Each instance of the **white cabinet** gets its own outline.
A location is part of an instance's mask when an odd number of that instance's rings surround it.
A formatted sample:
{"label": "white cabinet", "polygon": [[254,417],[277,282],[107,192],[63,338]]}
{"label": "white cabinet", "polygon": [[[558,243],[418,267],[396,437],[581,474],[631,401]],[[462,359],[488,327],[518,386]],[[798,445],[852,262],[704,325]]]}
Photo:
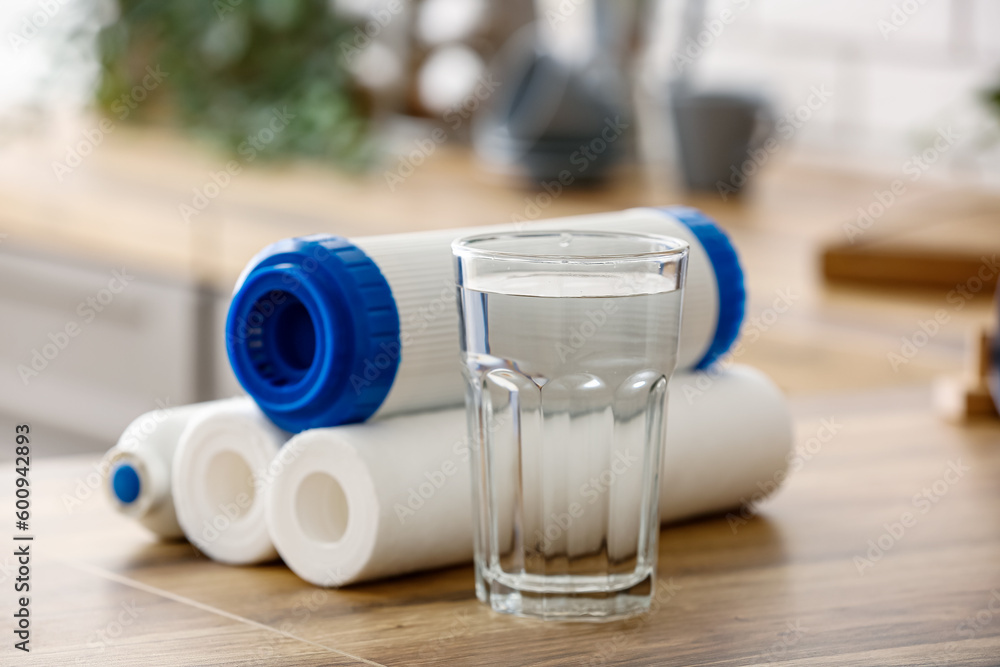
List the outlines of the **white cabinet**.
{"label": "white cabinet", "polygon": [[[177,405],[213,397],[226,369],[216,354],[222,347],[221,335],[214,326],[229,299],[188,285],[152,279],[138,266],[88,266],[68,263],[55,258],[18,254],[5,247],[0,254],[0,414],[4,423],[29,422],[38,431],[47,426],[52,432],[79,436],[81,442],[112,444],[131,419],[162,404]],[[38,443],[38,455],[68,453],[75,448],[71,442],[52,443],[49,448],[44,441]]]}

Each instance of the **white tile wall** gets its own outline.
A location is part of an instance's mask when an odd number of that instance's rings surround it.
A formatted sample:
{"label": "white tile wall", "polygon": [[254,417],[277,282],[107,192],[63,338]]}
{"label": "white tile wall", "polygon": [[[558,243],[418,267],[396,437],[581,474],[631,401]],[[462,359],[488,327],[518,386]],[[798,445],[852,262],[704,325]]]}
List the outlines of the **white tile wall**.
{"label": "white tile wall", "polygon": [[[985,113],[978,96],[988,85],[1000,86],[1000,0],[708,0],[706,16],[713,19],[728,7],[737,17],[707,49],[695,67],[698,81],[707,85],[752,85],[768,91],[782,112],[799,105],[811,85],[824,83],[834,89],[834,99],[794,136],[792,143],[799,153],[829,151],[866,164],[894,164],[921,146],[921,139],[938,125],[951,121],[966,125],[966,134],[991,134],[1000,124],[1000,115]],[[879,20],[891,21],[896,7],[908,18],[886,38],[879,30]],[[660,13],[678,21],[684,0],[663,0],[671,9]],[[986,156],[976,163],[997,164],[995,157]]]}
{"label": "white tile wall", "polygon": [[973,0],[974,14],[973,34],[978,56],[995,67],[1000,63],[1000,3],[996,0]]}

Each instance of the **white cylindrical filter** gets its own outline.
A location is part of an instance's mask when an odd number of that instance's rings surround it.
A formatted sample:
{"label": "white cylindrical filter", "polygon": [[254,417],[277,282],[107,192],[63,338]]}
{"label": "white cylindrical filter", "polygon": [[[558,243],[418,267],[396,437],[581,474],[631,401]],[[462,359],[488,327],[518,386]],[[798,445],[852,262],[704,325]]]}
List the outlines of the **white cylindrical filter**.
{"label": "white cylindrical filter", "polygon": [[113,507],[119,512],[135,519],[145,527],[163,539],[177,539],[183,537],[183,532],[178,524],[171,492],[171,475],[173,458],[181,433],[187,425],[210,402],[176,407],[168,406],[143,414],[128,425],[116,445],[109,450],[105,456],[102,465],[107,472],[107,492]]}
{"label": "white cylindrical filter", "polygon": [[[391,288],[399,312],[402,353],[395,381],[377,415],[462,403],[465,393],[459,367],[452,363],[459,347],[451,241],[465,235],[517,229],[513,225],[404,234],[385,235],[352,239],[353,243],[375,261]],[[591,229],[673,236],[688,241],[689,249],[677,367],[683,369],[705,366],[727,350],[735,339],[742,319],[744,294],[743,278],[733,250],[719,229],[702,216],[695,222],[685,216],[654,208],[638,208],[615,212],[568,217],[523,224],[519,229]],[[720,280],[727,282],[722,293],[727,307],[720,319]],[[440,396],[452,397],[448,404],[434,401]]]}
{"label": "white cylindrical filter", "polygon": [[745,365],[735,365],[723,371],[712,369],[708,372],[675,375],[669,386],[666,445],[660,479],[660,521],[670,522],[705,514],[718,513],[761,500],[779,487],[784,479],[793,444],[792,418],[785,397],[779,388],[761,371]]}
{"label": "white cylindrical filter", "polygon": [[173,462],[172,491],[178,522],[190,542],[213,560],[229,564],[240,565],[266,562],[278,558],[265,523],[264,510],[266,489],[270,482],[269,467],[290,435],[275,426],[249,397],[240,397],[207,405],[183,430]]}
{"label": "white cylindrical filter", "polygon": [[319,585],[334,586],[468,561],[471,556],[470,483],[465,411],[456,409],[409,415],[366,423],[306,431],[290,439],[281,457],[285,462],[272,483],[267,500],[267,522],[276,547],[284,562],[303,579]]}
{"label": "white cylindrical filter", "polygon": [[680,340],[678,369],[705,368],[732,345],[742,320],[745,298],[742,272],[733,246],[718,227],[693,208],[637,209],[512,225],[389,235],[350,239],[321,235],[286,240],[268,247],[252,260],[237,283],[227,323],[227,349],[234,372],[245,389],[279,426],[291,431],[363,421],[367,418],[462,404],[465,384],[455,359],[460,350],[451,241],[466,234],[519,229],[593,229],[667,235],[681,238],[690,244]]}
{"label": "white cylindrical filter", "polygon": [[[304,579],[321,586],[336,586],[468,562],[473,551],[469,454],[465,410],[455,409],[378,420],[364,424],[312,430],[293,437],[280,454],[283,461],[268,493],[266,514],[273,541],[286,564]],[[675,375],[670,384],[667,434],[660,488],[661,520],[671,521],[734,508],[754,494],[777,487],[783,477],[792,441],[791,419],[783,395],[763,373],[739,365],[725,371]],[[579,471],[624,494],[630,485],[601,477],[603,471]],[[570,540],[579,540],[583,549],[590,532],[573,529]],[[619,531],[627,537],[632,528]]]}

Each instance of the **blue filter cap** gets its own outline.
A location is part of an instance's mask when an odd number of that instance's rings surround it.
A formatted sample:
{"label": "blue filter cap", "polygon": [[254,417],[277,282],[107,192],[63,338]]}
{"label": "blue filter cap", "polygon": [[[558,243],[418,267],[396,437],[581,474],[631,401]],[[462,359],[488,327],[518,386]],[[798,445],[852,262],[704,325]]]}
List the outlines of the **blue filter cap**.
{"label": "blue filter cap", "polygon": [[133,466],[126,463],[117,466],[112,473],[112,490],[115,497],[122,503],[127,505],[132,503],[139,497],[141,489],[141,482],[139,474]]}
{"label": "blue filter cap", "polygon": [[383,403],[394,381],[401,357],[399,316],[390,286],[372,259],[344,238],[324,234],[282,240],[259,252],[238,282],[226,322],[226,345],[230,363],[240,384],[274,423],[289,432],[364,421]]}
{"label": "blue filter cap", "polygon": [[704,369],[730,349],[738,337],[745,314],[746,304],[746,293],[744,275],[735,248],[726,234],[717,224],[698,209],[687,207],[665,207],[664,211],[689,228],[705,250],[713,267],[718,291],[719,310],[715,334],[705,354],[695,367],[698,371]]}

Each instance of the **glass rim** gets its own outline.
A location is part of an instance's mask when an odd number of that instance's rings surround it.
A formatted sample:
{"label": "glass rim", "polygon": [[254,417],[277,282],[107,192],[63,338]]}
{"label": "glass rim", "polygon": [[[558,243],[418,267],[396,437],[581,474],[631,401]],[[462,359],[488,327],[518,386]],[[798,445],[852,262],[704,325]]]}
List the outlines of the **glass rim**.
{"label": "glass rim", "polygon": [[[690,247],[688,242],[679,238],[665,235],[617,231],[577,229],[568,228],[521,231],[509,231],[487,232],[465,236],[454,240],[451,245],[453,255],[463,258],[544,263],[553,262],[571,264],[599,264],[611,262],[634,262],[678,259],[686,255]],[[630,253],[611,253],[580,255],[568,255],[492,250],[475,247],[475,244],[486,241],[508,239],[512,240],[536,237],[557,237],[565,234],[651,242],[661,244],[664,249]]]}

